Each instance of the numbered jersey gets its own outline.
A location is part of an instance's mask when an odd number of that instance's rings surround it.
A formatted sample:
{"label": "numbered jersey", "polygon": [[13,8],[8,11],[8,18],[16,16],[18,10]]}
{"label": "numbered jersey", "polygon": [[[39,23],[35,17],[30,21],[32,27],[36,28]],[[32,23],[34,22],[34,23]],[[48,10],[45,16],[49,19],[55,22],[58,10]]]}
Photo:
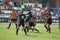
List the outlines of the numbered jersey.
{"label": "numbered jersey", "polygon": [[21,21],[25,21],[23,20],[27,17],[23,14],[22,14],[20,15],[19,16],[19,20]]}

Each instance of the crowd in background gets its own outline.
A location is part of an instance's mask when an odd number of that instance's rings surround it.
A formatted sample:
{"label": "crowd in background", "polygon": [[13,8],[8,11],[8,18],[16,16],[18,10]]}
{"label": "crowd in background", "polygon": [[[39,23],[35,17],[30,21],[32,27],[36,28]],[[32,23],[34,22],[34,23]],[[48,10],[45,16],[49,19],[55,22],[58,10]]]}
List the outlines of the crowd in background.
{"label": "crowd in background", "polygon": [[[14,2],[10,0],[6,0],[3,2],[4,1],[0,1],[0,8],[2,6],[3,9],[12,9],[13,7],[17,7],[21,8],[26,11],[28,10],[32,10],[32,12],[36,14],[38,17],[37,19],[41,19],[42,20],[44,14],[45,16],[48,12],[48,8],[46,7],[47,8],[39,7],[38,3],[39,4],[38,2],[34,3],[34,5],[30,4],[25,4],[22,2],[16,2],[18,1]],[[52,14],[53,16],[53,13]]]}

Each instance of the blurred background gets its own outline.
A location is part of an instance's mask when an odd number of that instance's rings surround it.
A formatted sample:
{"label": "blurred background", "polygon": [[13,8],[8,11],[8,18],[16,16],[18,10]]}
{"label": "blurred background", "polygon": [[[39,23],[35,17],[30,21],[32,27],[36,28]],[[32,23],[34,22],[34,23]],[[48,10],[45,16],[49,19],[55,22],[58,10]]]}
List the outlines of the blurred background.
{"label": "blurred background", "polygon": [[[43,19],[41,17],[41,13],[40,13],[41,11],[44,15],[44,11],[49,10],[51,11],[52,17],[52,22],[56,23],[57,22],[58,24],[58,12],[60,9],[60,0],[31,0],[33,1],[29,0],[0,0],[0,22],[8,22],[9,17],[10,19],[10,14],[12,10],[13,9],[14,9],[18,12],[22,10],[23,7],[24,11],[24,14],[27,14],[29,12],[26,10],[32,10],[32,13],[36,15],[36,22],[43,22]],[[21,5],[22,5],[22,6],[21,7]]]}

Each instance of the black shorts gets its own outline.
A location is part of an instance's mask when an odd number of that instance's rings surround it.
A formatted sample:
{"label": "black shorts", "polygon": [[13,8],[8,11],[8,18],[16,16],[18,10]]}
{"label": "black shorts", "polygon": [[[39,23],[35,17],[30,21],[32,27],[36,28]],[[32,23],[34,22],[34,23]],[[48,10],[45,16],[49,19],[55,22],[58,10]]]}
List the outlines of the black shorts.
{"label": "black shorts", "polygon": [[31,27],[36,25],[33,23],[35,22],[29,22],[29,26],[31,26]]}
{"label": "black shorts", "polygon": [[16,19],[11,19],[11,21],[16,22],[18,20]]}
{"label": "black shorts", "polygon": [[23,25],[21,26],[24,27],[24,21],[20,21],[19,24],[19,26]]}
{"label": "black shorts", "polygon": [[49,18],[47,21],[48,24],[52,24],[52,18]]}

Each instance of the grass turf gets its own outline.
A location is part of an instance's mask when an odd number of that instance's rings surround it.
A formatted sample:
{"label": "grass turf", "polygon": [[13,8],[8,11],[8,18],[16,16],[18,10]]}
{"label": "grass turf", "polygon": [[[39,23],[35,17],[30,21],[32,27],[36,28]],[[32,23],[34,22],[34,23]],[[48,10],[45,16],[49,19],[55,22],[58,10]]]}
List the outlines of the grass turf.
{"label": "grass turf", "polygon": [[52,24],[51,27],[51,32],[53,33],[49,33],[45,31],[47,30],[45,29],[43,24],[37,24],[36,27],[40,32],[38,34],[35,30],[33,33],[30,29],[30,32],[28,34],[28,36],[26,36],[22,30],[21,31],[22,27],[20,28],[19,33],[20,34],[16,35],[16,28],[14,24],[12,24],[10,29],[7,29],[8,25],[9,24],[4,24],[6,23],[2,24],[0,22],[0,40],[60,40],[60,29],[58,29],[58,24]]}

